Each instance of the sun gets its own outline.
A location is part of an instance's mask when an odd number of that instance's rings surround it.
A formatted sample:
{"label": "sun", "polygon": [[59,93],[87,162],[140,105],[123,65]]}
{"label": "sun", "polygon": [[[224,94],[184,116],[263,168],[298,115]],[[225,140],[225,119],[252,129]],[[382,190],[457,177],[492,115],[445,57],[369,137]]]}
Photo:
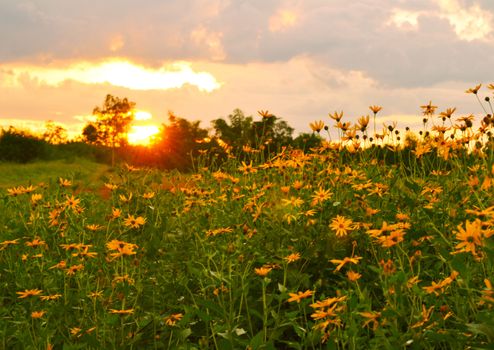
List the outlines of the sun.
{"label": "sun", "polygon": [[136,145],[141,145],[148,146],[152,144],[155,140],[157,135],[161,130],[155,125],[132,125],[130,131],[127,136],[127,141],[128,139],[129,144]]}
{"label": "sun", "polygon": [[129,144],[136,145],[141,145],[148,146],[152,144],[156,140],[156,136],[160,131],[159,127],[149,122],[152,118],[152,114],[148,112],[140,110],[136,110],[138,111],[134,111],[134,123],[130,126],[130,130],[127,135],[127,139]]}

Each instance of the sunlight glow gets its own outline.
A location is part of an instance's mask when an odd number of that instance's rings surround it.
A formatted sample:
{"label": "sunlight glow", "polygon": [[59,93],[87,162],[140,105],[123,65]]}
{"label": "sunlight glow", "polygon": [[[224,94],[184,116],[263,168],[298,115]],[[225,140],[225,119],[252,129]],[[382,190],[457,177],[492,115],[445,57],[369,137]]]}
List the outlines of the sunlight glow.
{"label": "sunlight glow", "polygon": [[133,125],[135,126],[131,126],[131,131],[129,132],[127,137],[129,144],[136,145],[143,145],[147,146],[152,144],[154,140],[154,136],[155,136],[161,131],[158,127],[154,125],[149,125],[139,126]]}
{"label": "sunlight glow", "polygon": [[137,110],[134,114],[134,119],[137,121],[148,120],[152,118],[152,116],[149,112]]}
{"label": "sunlight glow", "polygon": [[205,72],[195,72],[192,68],[191,63],[185,62],[178,62],[156,69],[144,67],[125,60],[109,60],[99,63],[81,62],[62,67],[51,68],[26,65],[13,65],[6,67],[10,74],[10,84],[15,83],[20,86],[27,76],[38,83],[57,87],[70,80],[88,84],[109,84],[136,90],[163,90],[180,88],[187,84],[197,87],[201,91],[209,92],[218,89],[221,85],[212,74]]}

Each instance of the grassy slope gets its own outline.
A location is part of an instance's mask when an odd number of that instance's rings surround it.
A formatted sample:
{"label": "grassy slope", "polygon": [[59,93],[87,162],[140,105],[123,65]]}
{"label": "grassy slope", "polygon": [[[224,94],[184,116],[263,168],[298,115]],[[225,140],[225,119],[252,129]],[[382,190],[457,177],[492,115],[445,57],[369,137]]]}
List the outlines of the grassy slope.
{"label": "grassy slope", "polygon": [[110,171],[110,167],[106,165],[97,163],[82,159],[78,159],[74,161],[66,161],[62,160],[52,161],[43,161],[25,164],[9,163],[0,163],[0,189],[4,189],[21,185],[26,186],[31,184],[35,185],[41,182],[47,183],[51,181],[58,181],[58,177],[82,181],[85,187],[92,187],[101,184],[101,177]]}

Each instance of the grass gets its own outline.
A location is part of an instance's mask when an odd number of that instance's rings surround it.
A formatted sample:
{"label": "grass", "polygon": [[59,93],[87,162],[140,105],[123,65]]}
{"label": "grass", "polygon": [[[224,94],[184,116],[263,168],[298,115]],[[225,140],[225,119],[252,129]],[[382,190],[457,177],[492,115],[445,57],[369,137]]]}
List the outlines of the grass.
{"label": "grass", "polygon": [[36,184],[43,182],[47,183],[51,181],[57,181],[58,177],[69,178],[74,178],[81,181],[86,186],[93,186],[98,184],[102,185],[101,178],[110,171],[110,168],[104,164],[92,162],[85,159],[81,158],[69,161],[62,160],[50,161],[40,161],[24,164],[0,162],[0,172],[2,175],[0,178],[0,189],[6,189],[13,186]]}
{"label": "grass", "polygon": [[[239,160],[232,157],[220,167],[207,168],[200,158],[197,173],[187,175],[126,167],[109,172],[103,168],[85,173],[96,177],[75,176],[64,178],[67,168],[59,167],[42,185],[28,186],[25,181],[0,193],[0,332],[1,348],[38,349],[123,349],[445,349],[488,348],[494,341],[494,268],[494,154],[488,128],[475,130],[461,117],[447,132],[431,129],[428,134],[414,135],[389,130],[371,141],[363,130],[360,140],[338,126],[343,142],[326,142],[311,153],[288,149],[262,162],[260,152],[251,149]],[[82,191],[94,179],[104,182],[103,190],[98,186]],[[427,119],[438,118],[428,111]]]}

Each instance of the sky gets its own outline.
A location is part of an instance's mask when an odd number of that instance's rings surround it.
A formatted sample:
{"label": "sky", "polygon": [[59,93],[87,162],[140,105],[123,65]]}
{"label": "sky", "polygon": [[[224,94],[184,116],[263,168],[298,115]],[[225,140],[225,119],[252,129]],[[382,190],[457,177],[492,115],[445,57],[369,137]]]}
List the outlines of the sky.
{"label": "sky", "polygon": [[94,107],[102,105],[107,94],[132,100],[138,109],[151,113],[153,118],[145,122],[159,125],[166,122],[169,111],[188,120],[200,120],[202,127],[209,128],[213,119],[227,117],[236,108],[259,119],[258,110],[266,110],[287,121],[298,132],[310,132],[309,123],[318,120],[333,125],[327,114],[343,110],[345,121],[355,122],[360,116],[370,114],[369,105],[381,105],[378,123],[397,121],[399,128],[419,126],[422,120],[420,106],[432,102],[440,111],[456,106],[455,116],[483,113],[474,95],[464,93],[467,88],[483,83],[479,96],[491,94],[484,86],[494,82],[494,1],[490,0],[236,0],[92,0],[78,1],[56,0],[0,0],[0,126],[14,125],[33,129],[50,119],[77,133],[90,117]]}

